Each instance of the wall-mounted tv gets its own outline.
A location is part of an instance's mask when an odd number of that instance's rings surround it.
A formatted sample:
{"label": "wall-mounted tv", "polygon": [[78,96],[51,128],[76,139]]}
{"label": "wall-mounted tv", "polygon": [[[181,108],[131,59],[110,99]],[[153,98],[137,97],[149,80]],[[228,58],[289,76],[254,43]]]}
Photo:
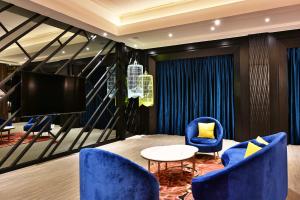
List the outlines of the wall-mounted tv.
{"label": "wall-mounted tv", "polygon": [[86,104],[85,101],[85,79],[83,78],[66,76],[49,74],[45,74],[33,72],[29,72],[23,71],[21,74],[21,110],[22,116],[46,115],[47,114],[72,113],[82,112],[85,111]]}

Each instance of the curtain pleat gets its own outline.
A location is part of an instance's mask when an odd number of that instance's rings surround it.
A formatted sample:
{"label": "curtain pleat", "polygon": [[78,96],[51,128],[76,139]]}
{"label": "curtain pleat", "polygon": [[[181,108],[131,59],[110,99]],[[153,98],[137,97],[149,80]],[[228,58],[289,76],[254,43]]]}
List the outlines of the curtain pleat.
{"label": "curtain pleat", "polygon": [[234,139],[234,70],[233,55],[224,55],[220,56],[215,56],[200,58],[183,59],[157,62],[157,81],[156,85],[157,89],[157,133],[164,134],[169,134],[184,135],[186,125],[195,118],[202,116],[210,116],[219,120],[223,126],[225,138]]}
{"label": "curtain pleat", "polygon": [[289,92],[289,133],[288,142],[291,144],[300,144],[300,48],[291,48],[289,49],[288,50],[288,60]]}

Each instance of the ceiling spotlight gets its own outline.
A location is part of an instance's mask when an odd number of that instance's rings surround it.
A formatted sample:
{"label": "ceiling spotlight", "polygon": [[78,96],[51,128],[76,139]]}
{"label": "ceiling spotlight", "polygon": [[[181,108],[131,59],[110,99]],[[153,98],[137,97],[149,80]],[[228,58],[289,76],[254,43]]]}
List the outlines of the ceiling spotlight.
{"label": "ceiling spotlight", "polygon": [[157,53],[154,51],[150,51],[149,54],[151,55],[155,55]]}
{"label": "ceiling spotlight", "polygon": [[89,51],[91,49],[88,47],[86,47],[86,50]]}
{"label": "ceiling spotlight", "polygon": [[104,38],[105,37],[108,35],[105,31],[103,34]]}
{"label": "ceiling spotlight", "polygon": [[267,23],[270,22],[270,18],[266,17],[268,18],[265,18],[265,22]]}
{"label": "ceiling spotlight", "polygon": [[91,40],[93,40],[98,36],[94,35],[91,35],[90,39],[91,37]]}
{"label": "ceiling spotlight", "polygon": [[221,24],[221,20],[217,19],[214,21],[214,23],[217,27],[218,26]]}
{"label": "ceiling spotlight", "polygon": [[193,46],[188,46],[186,49],[189,51],[191,51],[195,50],[195,47]]}
{"label": "ceiling spotlight", "polygon": [[213,25],[210,29],[211,31],[215,31],[215,27]]}
{"label": "ceiling spotlight", "polygon": [[63,54],[67,53],[63,50],[62,53]]}
{"label": "ceiling spotlight", "polygon": [[170,37],[173,37],[173,35],[174,34],[170,33],[169,32],[168,37],[172,38]]}

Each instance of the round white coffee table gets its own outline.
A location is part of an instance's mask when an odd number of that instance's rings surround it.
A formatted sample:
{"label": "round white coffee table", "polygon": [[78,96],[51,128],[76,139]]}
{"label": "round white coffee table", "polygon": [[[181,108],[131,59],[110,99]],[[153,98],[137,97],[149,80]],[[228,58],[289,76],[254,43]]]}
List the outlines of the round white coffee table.
{"label": "round white coffee table", "polygon": [[158,163],[158,175],[160,172],[160,163],[162,162],[166,163],[166,170],[167,168],[167,163],[170,162],[181,161],[181,167],[183,171],[183,161],[187,160],[192,158],[193,165],[192,169],[194,174],[195,168],[195,156],[198,151],[198,148],[188,145],[169,145],[167,146],[158,146],[147,148],[141,151],[141,156],[147,160],[148,160],[148,169],[150,172],[150,167],[151,161],[159,162]]}

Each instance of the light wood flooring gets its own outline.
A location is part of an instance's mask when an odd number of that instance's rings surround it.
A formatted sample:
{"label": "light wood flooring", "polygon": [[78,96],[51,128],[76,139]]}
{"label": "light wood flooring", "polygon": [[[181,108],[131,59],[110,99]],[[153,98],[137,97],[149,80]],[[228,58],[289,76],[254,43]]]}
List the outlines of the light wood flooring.
{"label": "light wood flooring", "polygon": [[[78,153],[70,156],[43,163],[0,175],[0,199],[3,200],[79,200],[79,166]],[[136,136],[126,139],[126,140],[113,143],[100,147],[101,148],[114,152],[126,157],[135,162],[145,167],[147,166],[147,162],[138,155],[142,149],[152,146],[172,144],[184,144],[184,137],[180,136],[154,135],[149,136]],[[288,200],[300,200],[300,146],[296,146],[288,145],[289,187],[289,195]],[[237,143],[229,140],[224,140],[224,146],[223,151]]]}

